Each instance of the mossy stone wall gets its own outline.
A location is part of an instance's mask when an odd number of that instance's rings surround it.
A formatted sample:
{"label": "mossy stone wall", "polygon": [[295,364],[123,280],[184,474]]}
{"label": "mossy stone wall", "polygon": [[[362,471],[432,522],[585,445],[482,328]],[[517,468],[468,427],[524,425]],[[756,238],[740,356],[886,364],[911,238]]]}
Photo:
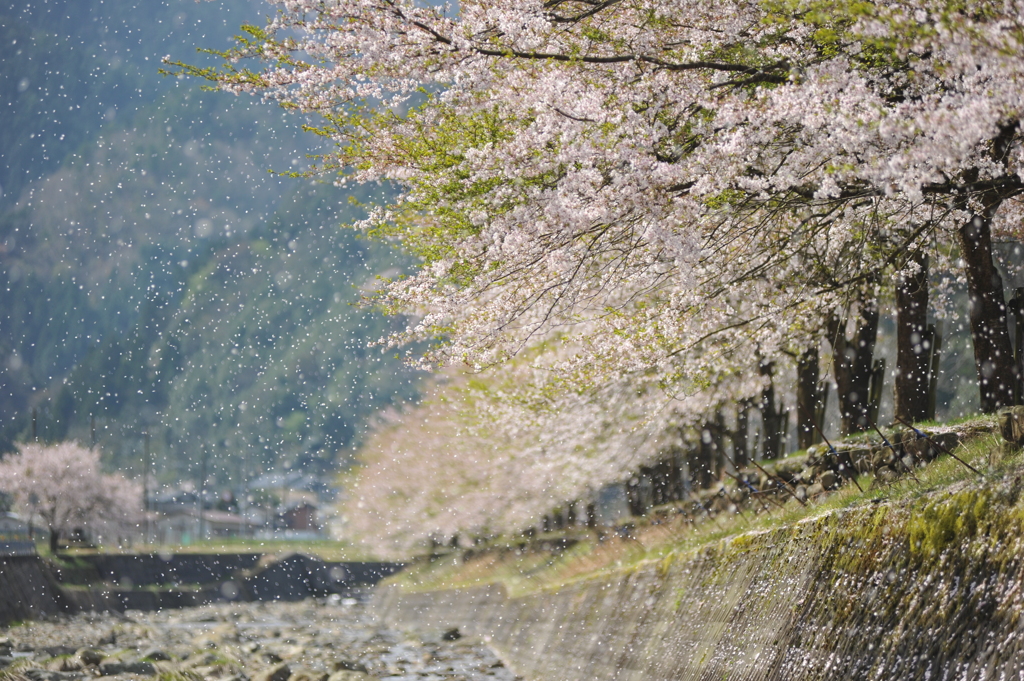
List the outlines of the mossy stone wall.
{"label": "mossy stone wall", "polygon": [[1024,673],[1024,640],[1021,635],[1024,508],[1020,502],[1021,481],[1017,478],[996,488],[968,486],[900,503],[872,505],[828,514],[783,529],[739,536],[695,552],[685,553],[545,591],[510,598],[500,586],[409,594],[392,585],[376,594],[377,614],[394,625],[442,629],[451,627],[489,638],[513,669],[527,679],[556,681],[690,679],[955,679],[1020,678]]}

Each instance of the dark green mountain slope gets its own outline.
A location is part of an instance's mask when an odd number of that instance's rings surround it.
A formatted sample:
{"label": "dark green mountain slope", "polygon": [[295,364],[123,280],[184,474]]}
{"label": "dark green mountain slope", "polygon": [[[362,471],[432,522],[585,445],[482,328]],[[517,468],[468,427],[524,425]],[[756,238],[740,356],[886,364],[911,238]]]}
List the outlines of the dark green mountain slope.
{"label": "dark green mountain slope", "polygon": [[310,141],[281,120],[281,111],[252,99],[198,91],[193,83],[158,77],[159,56],[218,41],[262,10],[262,5],[244,0],[202,3],[191,0],[38,0],[0,5],[0,93],[6,106],[0,142],[2,196],[0,200],[0,451],[27,437],[96,439],[113,465],[140,471],[143,430],[152,433],[158,468],[167,479],[196,473],[203,448],[210,452],[211,470],[223,479],[286,465],[321,470],[342,462],[368,415],[393,400],[413,395],[413,377],[395,359],[365,346],[394,322],[354,307],[359,287],[398,265],[387,249],[360,241],[338,225],[357,216],[343,191],[266,172],[302,168],[306,159],[294,151]]}

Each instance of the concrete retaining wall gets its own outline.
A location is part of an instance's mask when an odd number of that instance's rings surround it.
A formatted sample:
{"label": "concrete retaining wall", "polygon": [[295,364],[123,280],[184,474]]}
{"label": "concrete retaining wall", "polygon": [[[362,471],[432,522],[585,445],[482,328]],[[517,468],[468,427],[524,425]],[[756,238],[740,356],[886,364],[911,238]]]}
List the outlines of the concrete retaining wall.
{"label": "concrete retaining wall", "polygon": [[[327,563],[298,553],[257,567],[260,554],[180,555],[165,556],[141,554],[79,556],[76,565],[57,568],[38,556],[0,557],[0,625],[27,619],[39,619],[59,613],[94,611],[152,610],[196,606],[223,600],[295,600],[334,593],[346,593],[351,587],[372,584],[401,568],[401,564],[373,562]],[[199,588],[145,588],[172,584],[203,585]]]}
{"label": "concrete retaining wall", "polygon": [[253,568],[261,557],[261,553],[245,554],[133,554],[87,555],[79,559],[93,565],[102,580],[117,582],[127,581],[136,586],[179,584],[207,584],[228,579],[236,572]]}
{"label": "concrete retaining wall", "polygon": [[487,637],[515,671],[527,679],[558,681],[692,679],[948,679],[1021,678],[1024,674],[1023,528],[1019,481],[1001,490],[975,490],[910,503],[905,507],[880,506],[835,513],[788,528],[728,540],[696,553],[684,554],[551,590],[511,598],[498,586],[428,593],[404,593],[395,587],[379,590],[374,600],[379,616],[392,625],[440,629],[459,627],[461,631]]}
{"label": "concrete retaining wall", "polygon": [[0,557],[0,626],[21,620],[34,619],[54,615],[67,609],[67,603],[63,598],[59,587],[45,562],[37,556],[18,556],[14,557]]}

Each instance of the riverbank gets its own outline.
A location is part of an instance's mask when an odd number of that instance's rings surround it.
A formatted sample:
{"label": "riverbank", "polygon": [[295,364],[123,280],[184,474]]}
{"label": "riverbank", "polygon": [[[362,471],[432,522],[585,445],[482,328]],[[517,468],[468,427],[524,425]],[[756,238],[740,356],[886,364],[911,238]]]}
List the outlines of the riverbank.
{"label": "riverbank", "polygon": [[[637,679],[1016,678],[1024,672],[1024,650],[1018,627],[1024,607],[1024,501],[1024,465],[1018,452],[1005,457],[1002,442],[991,436],[976,440],[956,453],[980,474],[945,456],[910,476],[871,489],[838,491],[823,503],[744,520],[737,518],[732,528],[711,521],[672,542],[642,547],[659,527],[635,528],[635,537],[577,541],[568,549],[541,554],[511,551],[461,560],[449,556],[415,568],[378,591],[375,605],[383,622],[426,629],[458,628],[488,639],[517,673],[534,680]],[[529,563],[533,565],[520,577],[510,577]]]}

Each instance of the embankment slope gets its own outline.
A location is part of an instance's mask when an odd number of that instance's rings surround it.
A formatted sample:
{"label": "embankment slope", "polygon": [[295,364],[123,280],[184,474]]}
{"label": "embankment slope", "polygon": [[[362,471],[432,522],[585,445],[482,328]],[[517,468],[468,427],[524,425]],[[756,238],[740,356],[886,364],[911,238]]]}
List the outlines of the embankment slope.
{"label": "embankment slope", "polygon": [[1024,645],[1021,634],[1024,504],[1019,469],[997,477],[957,482],[936,490],[824,512],[785,527],[746,534],[553,587],[510,596],[501,584],[428,592],[404,591],[396,585],[379,589],[375,604],[382,619],[397,626],[450,628],[488,638],[515,671],[528,679],[553,681],[687,679],[941,679],[1020,678],[1024,673]]}

